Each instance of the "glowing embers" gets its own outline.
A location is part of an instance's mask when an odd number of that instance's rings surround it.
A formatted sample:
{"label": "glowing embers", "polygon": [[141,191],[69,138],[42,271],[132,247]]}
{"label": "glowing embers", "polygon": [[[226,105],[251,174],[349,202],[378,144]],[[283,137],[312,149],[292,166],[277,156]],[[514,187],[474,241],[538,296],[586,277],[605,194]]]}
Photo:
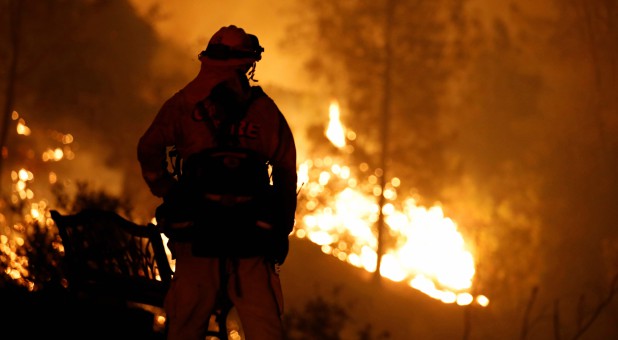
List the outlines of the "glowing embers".
{"label": "glowing embers", "polygon": [[18,112],[17,111],[13,111],[11,117],[12,120],[16,120],[17,121],[16,128],[16,132],[20,135],[28,136],[32,133],[31,132],[30,128],[26,125],[25,119],[21,118],[20,117]]}
{"label": "glowing embers", "polygon": [[[33,171],[22,166],[26,162],[29,168],[42,170],[41,163],[36,162],[36,152],[30,148],[20,148],[16,148],[10,154],[11,163],[6,167],[17,166],[16,170],[10,171],[11,185],[10,201],[0,201],[3,209],[0,215],[0,264],[5,272],[9,276],[19,284],[31,290],[35,290],[35,283],[29,278],[28,259],[22,248],[26,246],[26,239],[32,235],[34,229],[28,227],[35,225],[43,231],[46,229],[52,235],[50,230],[54,227],[54,223],[49,214],[48,200],[40,198],[43,182],[35,183],[35,177]],[[74,158],[74,154],[70,147],[73,142],[73,135],[50,131],[54,144],[61,143],[60,147],[48,147],[42,154],[42,161],[57,161]],[[22,137],[33,138],[32,131],[26,124],[26,120],[13,110],[12,115],[17,133]],[[51,239],[51,246],[60,253],[64,252],[63,246],[57,239]],[[48,171],[48,177],[49,183],[55,183],[59,180],[56,172]],[[2,150],[2,157],[9,160],[9,148],[5,146]],[[29,143],[26,145],[35,145],[38,143]],[[38,197],[34,198],[36,190]],[[36,178],[45,178],[40,176]]]}
{"label": "glowing embers", "polygon": [[11,178],[13,182],[13,189],[12,202],[16,203],[20,200],[33,199],[34,195],[33,191],[27,187],[27,183],[32,181],[34,178],[33,173],[23,168],[19,170],[11,172]]}
{"label": "glowing embers", "polygon": [[51,133],[51,137],[64,145],[61,147],[51,148],[47,148],[43,153],[41,157],[44,162],[53,161],[60,161],[63,159],[72,160],[76,156],[71,147],[71,143],[73,143],[73,136],[70,134],[63,134],[59,132],[53,131]]}

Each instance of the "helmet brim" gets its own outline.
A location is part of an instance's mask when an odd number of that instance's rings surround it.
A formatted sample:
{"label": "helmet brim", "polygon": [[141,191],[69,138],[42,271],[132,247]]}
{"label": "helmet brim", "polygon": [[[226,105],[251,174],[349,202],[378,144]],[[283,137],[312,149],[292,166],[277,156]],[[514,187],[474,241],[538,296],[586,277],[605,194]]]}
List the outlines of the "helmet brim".
{"label": "helmet brim", "polygon": [[201,57],[200,60],[203,64],[214,66],[241,66],[246,65],[251,66],[256,60],[252,58],[243,58],[221,59],[215,59],[207,57]]}

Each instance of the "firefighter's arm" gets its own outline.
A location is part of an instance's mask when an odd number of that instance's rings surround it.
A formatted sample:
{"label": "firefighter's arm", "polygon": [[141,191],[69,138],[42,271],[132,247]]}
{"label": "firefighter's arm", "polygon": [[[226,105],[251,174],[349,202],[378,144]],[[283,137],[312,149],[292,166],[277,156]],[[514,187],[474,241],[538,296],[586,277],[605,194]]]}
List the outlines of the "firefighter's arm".
{"label": "firefighter's arm", "polygon": [[276,195],[282,208],[280,226],[282,231],[285,235],[289,235],[292,231],[294,226],[295,214],[297,202],[296,192],[297,184],[296,159],[296,151],[295,142],[290,128],[282,114],[280,114],[279,143],[275,156],[276,161],[273,165],[273,184],[275,188]]}
{"label": "firefighter's arm", "polygon": [[150,126],[142,136],[138,143],[137,152],[138,160],[140,164],[143,178],[153,194],[158,197],[163,197],[169,192],[176,182],[167,169],[167,147],[174,145],[174,113],[179,109],[173,96],[162,107]]}
{"label": "firefighter's arm", "polygon": [[283,115],[280,115],[279,144],[274,159],[272,172],[273,184],[275,192],[275,202],[279,212],[275,226],[276,237],[278,238],[277,261],[281,265],[287,256],[288,250],[288,238],[294,227],[297,202],[296,188],[297,184],[296,159],[296,149],[294,139],[291,131]]}

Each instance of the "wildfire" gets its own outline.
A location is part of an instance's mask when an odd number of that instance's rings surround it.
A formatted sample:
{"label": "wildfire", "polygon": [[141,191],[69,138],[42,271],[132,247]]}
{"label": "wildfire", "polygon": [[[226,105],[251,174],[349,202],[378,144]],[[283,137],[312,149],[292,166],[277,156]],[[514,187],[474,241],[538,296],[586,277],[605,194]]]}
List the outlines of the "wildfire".
{"label": "wildfire", "polygon": [[[489,299],[483,295],[473,296],[471,292],[475,269],[475,262],[471,250],[458,230],[456,222],[445,216],[441,206],[423,207],[413,197],[399,197],[397,190],[401,183],[399,178],[391,178],[383,189],[380,184],[381,169],[371,170],[367,162],[354,166],[346,164],[344,156],[332,155],[321,158],[310,159],[300,164],[298,175],[299,183],[303,183],[300,209],[303,217],[293,234],[299,238],[305,238],[320,246],[323,252],[351,265],[373,273],[377,271],[378,243],[374,227],[382,212],[389,239],[394,240],[385,246],[379,270],[380,276],[396,282],[403,282],[431,297],[446,303],[488,305]],[[36,223],[45,226],[54,225],[49,215],[47,201],[43,199],[35,200],[35,194],[30,185],[34,180],[34,175],[29,169],[22,168],[11,171],[12,187],[11,204],[25,206],[22,219],[15,222],[0,213],[0,225],[6,233],[0,233],[0,255],[9,261],[5,270],[12,278],[32,288],[32,283],[23,279],[28,276],[27,258],[19,255],[16,250],[24,244],[23,233],[27,224]],[[346,140],[353,140],[356,136],[353,131],[346,131],[340,121],[339,104],[332,102],[329,108],[329,123],[324,135],[338,148],[346,148]],[[55,132],[52,137],[62,146],[45,150],[41,155],[42,162],[55,162],[75,157],[70,147],[73,140],[72,135]],[[14,111],[13,118],[17,121],[18,133],[28,136],[30,132],[23,119]],[[57,175],[51,171],[47,176],[50,183],[58,181]],[[376,198],[382,194],[386,200],[386,204],[380,208]]]}
{"label": "wildfire", "polygon": [[[379,272],[381,276],[396,282],[406,282],[409,286],[445,303],[456,303],[460,305],[468,305],[474,302],[485,307],[490,301],[483,295],[474,297],[470,292],[475,271],[474,259],[454,221],[445,216],[440,206],[426,207],[420,206],[414,198],[398,198],[397,191],[401,181],[397,178],[391,179],[384,189],[378,183],[381,170],[371,172],[368,165],[364,163],[354,169],[344,164],[342,159],[337,157],[325,157],[321,159],[307,160],[299,166],[299,183],[304,183],[304,215],[294,233],[297,238],[306,238],[321,246],[322,251],[354,266],[374,273],[377,269],[377,238],[373,227],[377,221],[381,209],[389,235],[395,242],[383,255]],[[344,128],[339,120],[338,104],[332,102],[329,111],[330,121],[325,135],[338,148],[345,146]],[[387,202],[383,207],[378,206],[376,197],[384,195]]]}
{"label": "wildfire", "polygon": [[[33,172],[23,167],[10,171],[10,176],[12,181],[10,198],[8,202],[0,201],[1,206],[9,209],[3,209],[0,213],[0,258],[3,269],[7,275],[20,284],[34,290],[34,283],[28,280],[29,272],[28,257],[24,255],[20,248],[24,247],[28,233],[27,226],[37,224],[45,228],[51,228],[54,224],[50,216],[48,202],[45,198],[35,199],[35,191],[32,186],[35,177]],[[59,161],[63,159],[71,159],[75,156],[70,147],[73,140],[72,135],[54,132],[52,137],[63,144],[63,148],[48,149],[41,154],[41,158],[44,162],[49,161]],[[16,121],[16,134],[26,137],[31,136],[31,130],[26,124],[25,119],[16,111],[12,111],[12,120]],[[54,183],[57,179],[57,175],[51,171],[48,176],[49,182]],[[63,251],[61,243],[53,242],[53,247],[59,251]]]}

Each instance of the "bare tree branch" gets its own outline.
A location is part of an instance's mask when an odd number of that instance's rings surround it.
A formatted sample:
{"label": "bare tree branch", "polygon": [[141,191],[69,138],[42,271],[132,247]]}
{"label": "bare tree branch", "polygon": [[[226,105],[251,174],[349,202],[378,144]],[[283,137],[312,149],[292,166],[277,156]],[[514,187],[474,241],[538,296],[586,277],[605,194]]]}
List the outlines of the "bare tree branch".
{"label": "bare tree branch", "polygon": [[560,340],[561,339],[560,328],[560,318],[559,303],[559,299],[556,299],[554,302],[553,324],[554,335],[554,339],[556,340]]}
{"label": "bare tree branch", "polygon": [[581,337],[585,333],[598,317],[601,313],[611,302],[618,289],[618,273],[612,280],[609,291],[606,297],[601,301],[588,320],[580,327],[578,327],[578,330],[572,339],[575,340]]}
{"label": "bare tree branch", "polygon": [[531,311],[536,300],[536,298],[538,294],[538,286],[536,286],[532,288],[529,300],[525,310],[520,335],[520,340],[525,340],[527,337],[529,329],[529,322]]}
{"label": "bare tree branch", "polygon": [[[23,1],[17,0],[9,2],[9,28],[10,41],[11,48],[10,55],[10,59],[7,72],[8,76],[5,97],[6,99],[3,112],[2,124],[0,132],[0,176],[1,176],[3,168],[3,160],[5,157],[5,150],[8,131],[8,126],[10,122],[13,110],[13,105],[15,93],[15,86],[19,53],[20,38],[21,16]],[[0,193],[2,192],[2,181],[0,177]]]}

